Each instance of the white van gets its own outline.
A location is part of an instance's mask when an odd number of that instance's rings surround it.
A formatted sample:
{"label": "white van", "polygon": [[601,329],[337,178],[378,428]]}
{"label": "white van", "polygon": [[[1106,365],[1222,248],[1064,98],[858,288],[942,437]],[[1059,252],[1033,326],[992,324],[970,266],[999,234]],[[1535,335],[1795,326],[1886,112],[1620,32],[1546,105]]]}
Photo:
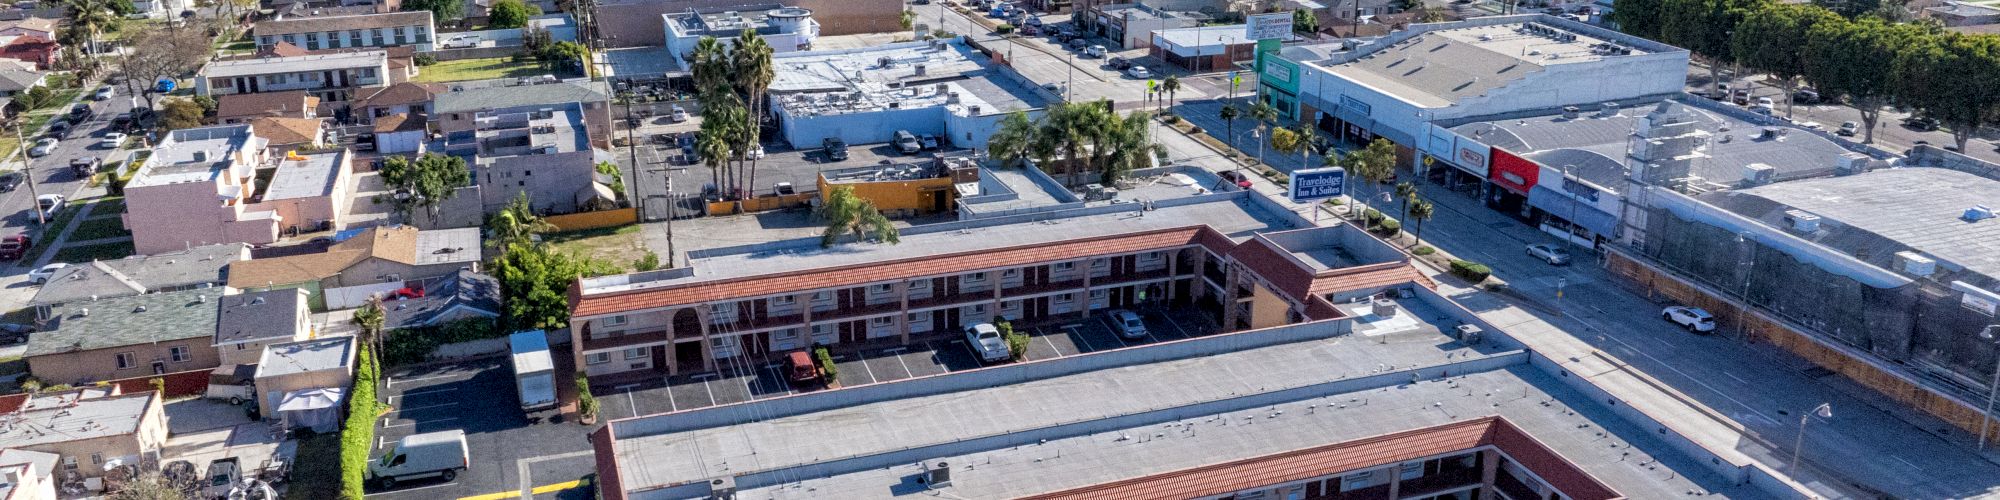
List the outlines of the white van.
{"label": "white van", "polygon": [[469,467],[469,455],[463,430],[450,430],[411,435],[406,437],[369,464],[368,477],[385,489],[392,488],[398,480],[429,477],[440,477],[447,481],[454,480],[457,473]]}

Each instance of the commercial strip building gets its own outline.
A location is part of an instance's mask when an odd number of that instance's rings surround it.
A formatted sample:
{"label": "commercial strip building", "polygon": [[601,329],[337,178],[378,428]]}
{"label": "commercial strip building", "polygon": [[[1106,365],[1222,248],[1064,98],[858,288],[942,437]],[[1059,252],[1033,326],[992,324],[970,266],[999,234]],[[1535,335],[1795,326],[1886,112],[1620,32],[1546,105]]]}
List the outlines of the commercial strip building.
{"label": "commercial strip building", "polygon": [[811,11],[819,35],[827,36],[905,31],[900,27],[899,16],[905,5],[898,0],[792,0],[747,2],[739,0],[610,0],[595,3],[592,18],[597,23],[598,37],[610,48],[621,48],[665,45],[666,32],[662,16],[693,11],[702,13],[735,11],[744,12],[768,11],[771,4]]}
{"label": "commercial strip building", "polygon": [[1207,18],[1196,12],[1178,12],[1165,10],[1143,3],[1117,3],[1090,6],[1088,15],[1096,20],[1085,29],[1093,34],[1102,36],[1116,44],[1116,48],[1126,49],[1150,47],[1153,31],[1195,27]]}
{"label": "commercial strip building", "polygon": [[1331,314],[1333,306],[1315,295],[1331,290],[1421,279],[1403,253],[1348,226],[1261,235],[1308,224],[1246,192],[1215,193],[1147,204],[1129,203],[1044,212],[1032,223],[1001,217],[905,230],[898,245],[854,244],[823,250],[815,237],[689,253],[687,268],[584,279],[572,291],[572,331],[579,363],[594,383],[713,369],[719,359],[781,353],[815,344],[896,343],[956,335],[960,328],[1000,317],[1030,323],[1085,317],[1102,309],[1170,305],[1201,310],[1226,330],[1265,327]]}
{"label": "commercial strip building", "polygon": [[1021,110],[1035,115],[1053,99],[992,65],[989,59],[957,38],[947,40],[899,43],[856,49],[803,52],[773,55],[776,75],[770,88],[770,109],[778,121],[779,133],[792,148],[818,148],[825,138],[838,138],[850,144],[888,143],[896,130],[941,137],[946,144],[963,148],[983,148],[1006,114]]}
{"label": "commercial strip building", "polygon": [[[1544,356],[1531,351],[1420,283],[1405,281],[1326,293],[1332,308],[1303,323],[691,410],[614,420],[593,435],[601,492],[608,499],[749,497],[766,498],[896,498],[919,493],[966,498],[1297,498],[1588,499],[1681,497],[1788,498],[1805,494],[1761,466],[1737,467],[1618,400]],[[1462,341],[1461,324],[1484,330],[1479,342]],[[1279,234],[1321,235],[1319,228]]]}
{"label": "commercial strip building", "polygon": [[1164,29],[1152,31],[1148,54],[1167,64],[1196,73],[1237,70],[1239,64],[1254,62],[1256,41],[1248,38],[1245,24],[1227,25]]}
{"label": "commercial strip building", "polygon": [[726,9],[690,10],[662,15],[665,35],[664,45],[680,67],[687,68],[696,43],[704,37],[713,37],[726,48],[733,48],[735,39],[745,30],[752,30],[776,53],[810,50],[819,33],[819,24],[813,20],[813,13],[810,9],[774,5],[763,6],[731,7]]}

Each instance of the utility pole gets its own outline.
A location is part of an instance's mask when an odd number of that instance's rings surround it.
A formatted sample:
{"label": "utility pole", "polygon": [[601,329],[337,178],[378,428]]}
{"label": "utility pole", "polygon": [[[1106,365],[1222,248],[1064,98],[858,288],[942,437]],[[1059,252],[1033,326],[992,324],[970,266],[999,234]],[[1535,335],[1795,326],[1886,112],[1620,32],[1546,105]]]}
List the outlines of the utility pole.
{"label": "utility pole", "polygon": [[24,183],[28,186],[31,196],[34,201],[33,207],[39,225],[48,223],[46,211],[40,207],[40,201],[35,184],[31,166],[31,157],[26,153],[28,145],[24,142],[23,130],[26,124],[25,117],[17,118],[14,127],[17,137],[17,153],[21,156],[23,164],[22,169]]}

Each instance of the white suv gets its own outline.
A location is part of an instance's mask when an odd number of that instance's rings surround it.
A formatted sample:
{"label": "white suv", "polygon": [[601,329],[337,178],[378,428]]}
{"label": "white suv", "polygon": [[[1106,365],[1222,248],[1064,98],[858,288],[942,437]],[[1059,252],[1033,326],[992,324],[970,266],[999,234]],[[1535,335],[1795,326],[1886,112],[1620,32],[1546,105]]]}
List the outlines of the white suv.
{"label": "white suv", "polygon": [[1663,319],[1696,333],[1706,333],[1714,331],[1716,327],[1713,315],[1703,309],[1683,306],[1672,306],[1663,309]]}

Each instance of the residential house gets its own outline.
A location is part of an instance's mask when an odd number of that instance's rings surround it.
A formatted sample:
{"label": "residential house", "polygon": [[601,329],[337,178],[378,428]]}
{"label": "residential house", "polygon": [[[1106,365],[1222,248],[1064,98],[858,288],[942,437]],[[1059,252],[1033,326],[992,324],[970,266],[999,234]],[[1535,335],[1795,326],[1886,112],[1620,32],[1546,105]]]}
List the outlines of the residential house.
{"label": "residential house", "polygon": [[29,304],[37,309],[38,318],[48,319],[50,308],[68,303],[167,291],[219,287],[227,282],[227,274],[230,264],[250,258],[250,246],[240,242],[200,246],[146,255],[73,264],[58,271],[37,289]]}
{"label": "residential house", "polygon": [[253,35],[259,48],[270,47],[280,43],[288,43],[310,50],[399,46],[410,46],[419,51],[430,51],[435,27],[432,12],[425,10],[408,11],[376,14],[318,16],[292,16],[277,20],[259,21],[253,29]]}
{"label": "residential house", "polygon": [[36,65],[36,69],[49,70],[55,65],[61,52],[61,45],[52,39],[34,35],[0,35],[0,58],[31,62]]}
{"label": "residential house", "polygon": [[32,71],[16,69],[0,68],[0,97],[11,97],[35,87],[45,85],[47,73],[39,71]]}
{"label": "residential house", "polygon": [[278,409],[286,395],[302,390],[336,388],[345,389],[351,384],[356,353],[356,338],[351,336],[330,337],[271,345],[262,350],[262,358],[258,361],[255,383],[264,408]]}
{"label": "residential house", "polygon": [[[281,233],[293,235],[310,232],[346,229],[348,212],[354,195],[353,154],[344,148],[330,153],[302,155],[291,152],[277,158],[276,168],[259,172],[259,178],[269,178],[269,183],[254,199],[253,209],[275,213]],[[259,120],[289,120],[276,118],[267,118]]]}
{"label": "residential house", "polygon": [[376,118],[373,127],[376,151],[382,154],[397,154],[420,155],[424,153],[428,142],[428,130],[425,116],[420,114],[399,113]]}
{"label": "residential house", "polygon": [[56,454],[18,449],[0,450],[0,482],[0,500],[58,500],[55,470],[62,456]]}
{"label": "residential house", "polygon": [[47,40],[53,40],[57,38],[58,20],[48,18],[31,17],[22,19],[5,21],[0,21],[0,36],[32,36]]}
{"label": "residential house", "polygon": [[305,340],[315,336],[308,305],[310,293],[302,289],[277,289],[273,290],[252,291],[220,298],[219,316],[213,342],[222,365],[239,365],[258,364],[266,346]]}
{"label": "residential house", "polygon": [[494,277],[469,270],[459,270],[441,278],[426,280],[421,288],[422,296],[385,301],[384,330],[409,329],[435,326],[461,319],[480,318],[497,319],[501,312],[501,295],[498,281]]}
{"label": "residential house", "polygon": [[303,90],[325,101],[344,102],[351,100],[356,88],[393,84],[389,51],[380,49],[322,53],[293,56],[259,57],[212,61],[202,68],[196,80],[196,93],[210,96]]}
{"label": "residential house", "polygon": [[311,151],[327,147],[327,124],[325,120],[313,118],[269,117],[257,117],[248,122],[258,131],[259,136],[265,138],[268,142],[267,147],[274,153],[281,153],[304,150]]}
{"label": "residential house", "polygon": [[359,307],[369,297],[407,287],[422,286],[424,279],[448,275],[462,268],[475,269],[481,259],[480,232],[478,228],[423,230],[408,226],[364,228],[359,234],[333,244],[324,252],[245,261],[232,266],[230,284],[249,289],[303,288],[311,292],[312,309]]}
{"label": "residential house", "polygon": [[[0,450],[17,450],[53,454],[61,458],[52,473],[63,474],[73,472],[85,478],[101,477],[112,463],[138,464],[147,459],[155,459],[168,440],[168,427],[160,393],[153,391],[119,394],[114,390],[84,389],[59,393],[45,393],[29,396],[22,406],[6,415],[14,430],[0,434]],[[0,452],[0,462],[9,461],[7,452]],[[26,459],[33,455],[12,455]]]}
{"label": "residential house", "polygon": [[1924,8],[1921,12],[1921,17],[1935,20],[1948,28],[1982,26],[2000,24],[2000,7],[1957,1],[1946,1],[1939,5]]}
{"label": "residential house", "polygon": [[205,346],[216,332],[217,303],[225,289],[193,289],[68,303],[51,308],[50,317],[42,329],[31,337],[24,354],[32,374],[47,382],[76,384],[210,368],[220,365],[216,350]]}
{"label": "residential house", "polygon": [[273,211],[253,209],[256,170],[269,162],[265,139],[257,136],[252,125],[234,124],[169,131],[125,186],[126,206],[124,226],[131,229],[136,252],[144,254],[161,253],[201,245],[229,243],[269,244],[277,240],[280,222]]}
{"label": "residential house", "polygon": [[352,105],[354,121],[363,124],[372,124],[376,118],[399,114],[410,114],[428,115],[432,112],[435,95],[445,90],[442,85],[404,82],[382,87],[359,89]]}
{"label": "residential house", "polygon": [[462,144],[478,131],[480,117],[498,115],[542,108],[554,104],[577,103],[581,106],[584,126],[580,128],[588,135],[591,147],[610,150],[611,118],[608,100],[609,92],[604,82],[586,81],[564,81],[538,84],[455,83],[449,91],[436,94],[434,110],[430,117],[437,132],[446,135],[448,142],[455,135]]}
{"label": "residential house", "polygon": [[301,90],[290,91],[224,95],[217,98],[217,122],[223,124],[246,123],[256,118],[269,117],[298,118],[309,119],[319,117],[320,99]]}
{"label": "residential house", "polygon": [[585,132],[583,104],[573,103],[515,107],[502,111],[476,113],[477,129],[471,134],[447,134],[445,146],[447,153],[474,158],[472,173],[479,188],[484,212],[497,212],[521,194],[527,194],[535,211],[542,213],[570,213],[608,208],[616,204],[617,193],[596,178],[595,166],[603,152],[591,146]]}

